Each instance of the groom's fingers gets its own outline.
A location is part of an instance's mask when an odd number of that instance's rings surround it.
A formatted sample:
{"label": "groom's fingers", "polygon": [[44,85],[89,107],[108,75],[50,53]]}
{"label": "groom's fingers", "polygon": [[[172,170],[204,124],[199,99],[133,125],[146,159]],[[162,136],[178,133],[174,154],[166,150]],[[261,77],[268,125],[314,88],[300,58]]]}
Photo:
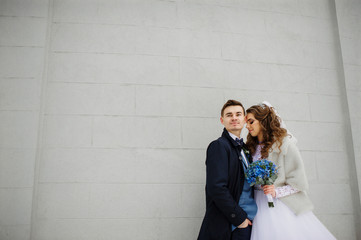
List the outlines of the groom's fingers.
{"label": "groom's fingers", "polygon": [[248,219],[246,219],[243,223],[238,226],[238,228],[245,228],[249,225],[252,225],[252,222]]}
{"label": "groom's fingers", "polygon": [[243,223],[238,226],[238,228],[246,228],[248,226],[247,219],[243,222]]}

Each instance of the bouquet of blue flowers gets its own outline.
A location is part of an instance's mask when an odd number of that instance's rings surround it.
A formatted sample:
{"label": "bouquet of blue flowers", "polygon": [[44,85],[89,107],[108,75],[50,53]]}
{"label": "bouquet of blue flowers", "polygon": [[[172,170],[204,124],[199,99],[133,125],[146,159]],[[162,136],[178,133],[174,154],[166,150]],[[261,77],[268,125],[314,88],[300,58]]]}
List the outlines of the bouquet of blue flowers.
{"label": "bouquet of blue flowers", "polygon": [[[263,160],[258,160],[249,165],[248,169],[246,171],[246,179],[248,183],[252,186],[256,184],[263,186],[266,185],[270,185],[274,184],[275,180],[277,179],[278,175],[277,167],[273,162],[266,159],[261,159]],[[274,207],[273,200],[272,196],[269,194],[267,194],[268,204],[269,207]]]}

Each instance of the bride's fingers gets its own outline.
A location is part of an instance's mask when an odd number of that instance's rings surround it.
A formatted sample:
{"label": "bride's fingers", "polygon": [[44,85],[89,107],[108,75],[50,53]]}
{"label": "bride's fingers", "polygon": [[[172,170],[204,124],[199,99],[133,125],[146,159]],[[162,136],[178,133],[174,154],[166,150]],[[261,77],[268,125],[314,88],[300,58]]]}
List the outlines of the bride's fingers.
{"label": "bride's fingers", "polygon": [[274,186],[275,185],[266,185],[262,187],[264,191],[265,190],[269,190],[273,191],[275,189]]}
{"label": "bride's fingers", "polygon": [[264,194],[272,194],[273,195],[275,191],[274,185],[267,185],[269,186],[264,186],[263,188]]}

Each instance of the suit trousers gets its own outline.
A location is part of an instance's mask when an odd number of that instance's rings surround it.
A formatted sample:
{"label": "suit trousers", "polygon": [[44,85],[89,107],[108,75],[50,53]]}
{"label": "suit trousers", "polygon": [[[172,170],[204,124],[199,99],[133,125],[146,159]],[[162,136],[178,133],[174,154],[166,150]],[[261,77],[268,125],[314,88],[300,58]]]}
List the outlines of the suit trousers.
{"label": "suit trousers", "polygon": [[249,240],[251,236],[252,225],[248,225],[248,227],[244,228],[237,228],[232,231],[231,238],[231,240]]}

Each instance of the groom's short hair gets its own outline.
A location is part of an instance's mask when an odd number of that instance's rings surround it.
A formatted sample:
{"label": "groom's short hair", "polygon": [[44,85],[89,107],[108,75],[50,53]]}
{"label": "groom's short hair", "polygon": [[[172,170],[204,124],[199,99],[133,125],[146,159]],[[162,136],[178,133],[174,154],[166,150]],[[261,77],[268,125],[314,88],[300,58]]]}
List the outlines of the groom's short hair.
{"label": "groom's short hair", "polygon": [[223,106],[221,111],[221,115],[223,118],[224,111],[227,107],[232,106],[237,106],[237,105],[241,106],[243,110],[243,114],[245,114],[245,110],[243,106],[239,101],[233,100],[228,100]]}

